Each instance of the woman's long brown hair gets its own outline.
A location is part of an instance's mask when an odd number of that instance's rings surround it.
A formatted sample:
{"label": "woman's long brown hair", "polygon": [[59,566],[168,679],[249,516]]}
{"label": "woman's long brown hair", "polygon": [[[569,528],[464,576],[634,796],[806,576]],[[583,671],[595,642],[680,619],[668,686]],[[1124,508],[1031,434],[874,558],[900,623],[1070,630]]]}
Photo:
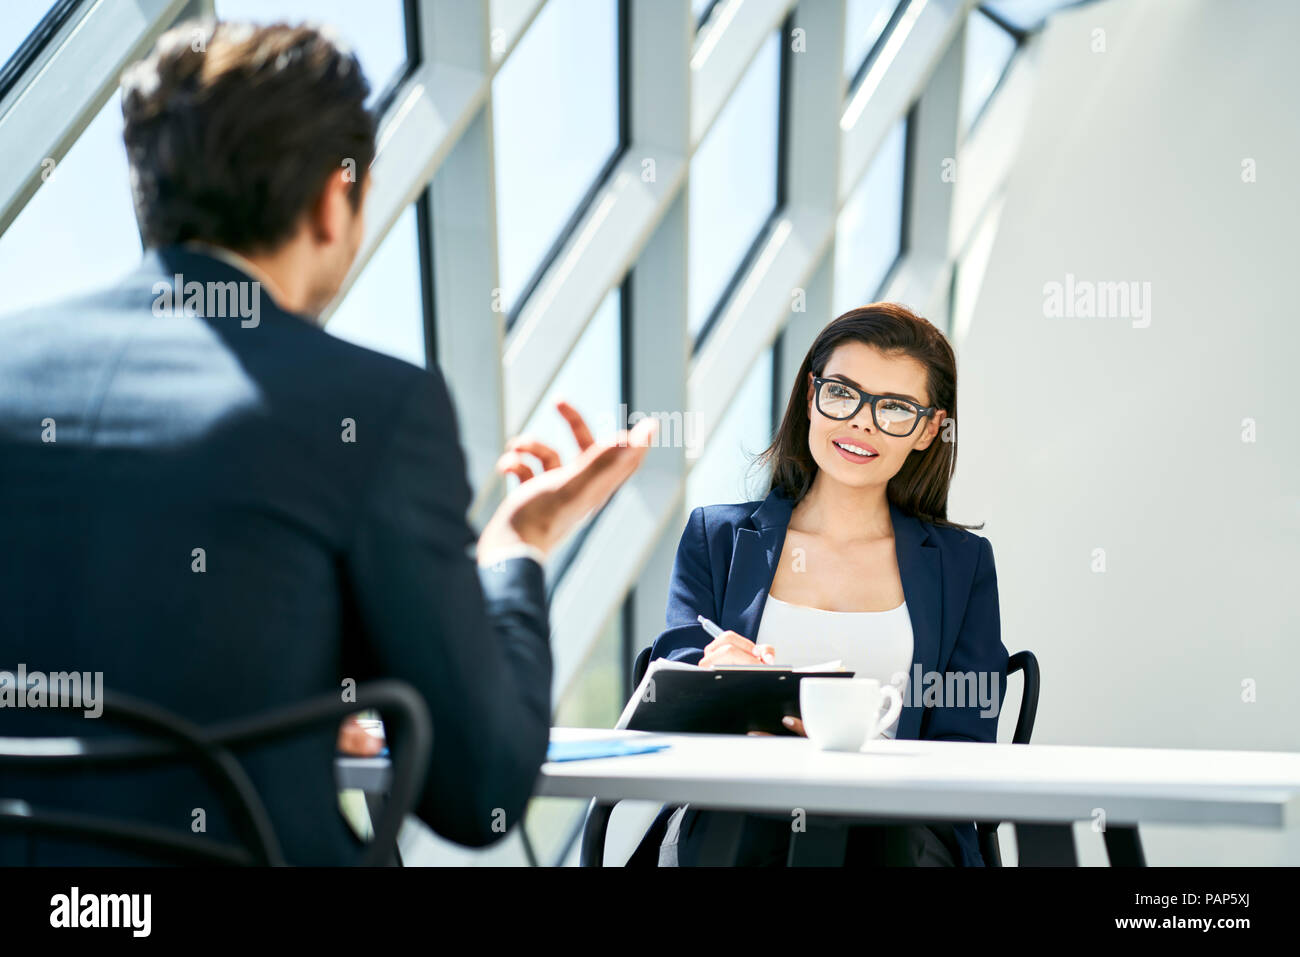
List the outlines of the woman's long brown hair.
{"label": "woman's long brown hair", "polygon": [[947,499],[957,453],[957,417],[956,360],[949,341],[933,324],[899,304],[879,302],[849,311],[830,322],[815,338],[796,375],[783,419],[771,445],[759,457],[759,461],[772,470],[769,491],[779,489],[796,505],[810,489],[818,469],[809,448],[808,374],[821,376],[836,347],[847,341],[861,342],[893,357],[911,357],[926,367],[930,406],[948,410],[936,439],[924,451],[913,451],[887,486],[887,499],[905,513],[934,524],[964,529],[983,528],[958,524],[947,520]]}

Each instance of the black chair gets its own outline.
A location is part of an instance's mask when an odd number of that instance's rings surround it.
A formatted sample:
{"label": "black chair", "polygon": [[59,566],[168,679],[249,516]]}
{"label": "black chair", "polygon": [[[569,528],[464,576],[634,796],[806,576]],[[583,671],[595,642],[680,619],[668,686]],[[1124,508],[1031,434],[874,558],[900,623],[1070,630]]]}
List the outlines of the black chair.
{"label": "black chair", "polygon": [[[132,738],[0,738],[0,770],[7,766],[69,772],[118,767],[135,768],[188,762],[197,766],[228,812],[239,843],[223,842],[177,830],[106,816],[32,807],[28,802],[0,797],[0,830],[28,835],[70,837],[111,848],[142,853],[163,863],[227,865],[282,865],[286,863],[263,801],[230,748],[270,741],[365,710],[376,709],[383,715],[392,761],[390,796],[359,864],[369,867],[390,862],[403,818],[415,804],[425,779],[432,748],[432,724],[423,698],[405,682],[381,681],[357,686],[355,701],[345,702],[335,693],[204,728],[152,703],[108,691],[102,693],[103,717],[136,732]],[[64,702],[63,710],[80,710],[80,705]]]}
{"label": "black chair", "polygon": [[[1028,744],[1032,734],[1039,700],[1040,674],[1036,657],[1030,651],[1024,650],[1010,656],[1008,662],[1008,678],[1018,671],[1024,671],[1024,684],[1016,726],[1012,741],[1013,744]],[[1002,867],[1002,861],[998,832],[1001,822],[977,822],[976,827],[981,855],[987,867]]]}
{"label": "black chair", "polygon": [[[1024,671],[1024,687],[1012,743],[1028,744],[1032,734],[1038,703],[1040,681],[1038,663],[1032,652],[1025,650],[1010,656],[1008,663],[1008,677],[1018,671]],[[587,813],[580,856],[580,866],[595,867],[603,866],[605,835],[614,805],[593,800]],[[1002,867],[1002,861],[997,831],[1002,822],[977,822],[976,826],[981,854],[987,866]],[[638,687],[648,667],[651,648],[645,648],[638,653],[633,666],[633,688]],[[664,838],[656,822],[642,840],[642,846],[647,840],[653,846]]]}

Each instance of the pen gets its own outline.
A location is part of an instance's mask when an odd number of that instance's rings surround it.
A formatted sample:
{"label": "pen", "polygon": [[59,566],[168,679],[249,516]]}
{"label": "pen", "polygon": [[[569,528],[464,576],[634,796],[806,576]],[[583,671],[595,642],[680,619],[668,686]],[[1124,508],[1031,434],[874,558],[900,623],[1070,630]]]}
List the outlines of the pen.
{"label": "pen", "polygon": [[[703,615],[697,615],[697,620],[709,636],[715,639],[721,637],[724,633],[724,629]],[[771,655],[766,655],[763,660],[765,664],[771,664],[774,662],[766,660]]]}

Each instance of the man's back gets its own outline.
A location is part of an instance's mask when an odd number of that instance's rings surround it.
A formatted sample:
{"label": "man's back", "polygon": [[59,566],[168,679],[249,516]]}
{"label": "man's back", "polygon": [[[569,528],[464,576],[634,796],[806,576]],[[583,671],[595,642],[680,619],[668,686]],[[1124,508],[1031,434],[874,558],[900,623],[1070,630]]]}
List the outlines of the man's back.
{"label": "man's back", "polygon": [[[262,298],[259,320],[154,313],[159,283],[249,281],[222,261],[176,246],[148,254],[140,270],[110,292],[0,320],[0,670],[102,672],[105,688],[140,696],[204,724],[340,690],[341,680],[393,676],[414,681],[434,710],[436,762],[423,810],[466,844],[491,840],[484,821],[457,822],[498,798],[516,812],[520,775],[544,752],[551,674],[539,567],[520,559],[501,588],[508,624],[494,626],[504,642],[485,639],[484,598],[465,551],[474,541],[463,517],[470,497],[451,409],[440,376],[337,340]],[[348,860],[357,847],[338,811],[332,776],[333,726],[291,745],[266,749],[248,759],[292,863],[334,863]],[[139,779],[92,795],[54,785],[48,775],[29,782],[29,793],[64,807],[129,809],[183,831],[190,829],[194,801],[177,777],[163,774],[144,787]],[[109,733],[105,723],[16,712],[0,717],[9,733]],[[519,751],[491,767],[474,752],[507,720],[518,721]],[[504,679],[524,688],[506,705],[465,704]],[[220,813],[208,806],[209,828],[219,834]],[[463,773],[469,795],[448,794]],[[500,794],[481,794],[484,782],[495,782]]]}

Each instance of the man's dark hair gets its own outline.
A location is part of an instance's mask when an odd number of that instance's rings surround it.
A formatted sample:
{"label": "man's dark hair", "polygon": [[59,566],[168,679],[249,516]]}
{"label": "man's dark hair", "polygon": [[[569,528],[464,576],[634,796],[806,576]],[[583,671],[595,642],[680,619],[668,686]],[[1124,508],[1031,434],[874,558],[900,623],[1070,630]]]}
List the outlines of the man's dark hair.
{"label": "man's dark hair", "polygon": [[189,22],[167,31],[147,58],[129,68],[122,79],[122,105],[134,203],[146,247],[199,240],[243,252],[267,252],[289,239],[330,178],[347,163],[355,176],[349,196],[354,210],[360,207],[363,183],[375,151],[375,119],[364,103],[370,90],[356,57],[325,32],[308,25]]}

